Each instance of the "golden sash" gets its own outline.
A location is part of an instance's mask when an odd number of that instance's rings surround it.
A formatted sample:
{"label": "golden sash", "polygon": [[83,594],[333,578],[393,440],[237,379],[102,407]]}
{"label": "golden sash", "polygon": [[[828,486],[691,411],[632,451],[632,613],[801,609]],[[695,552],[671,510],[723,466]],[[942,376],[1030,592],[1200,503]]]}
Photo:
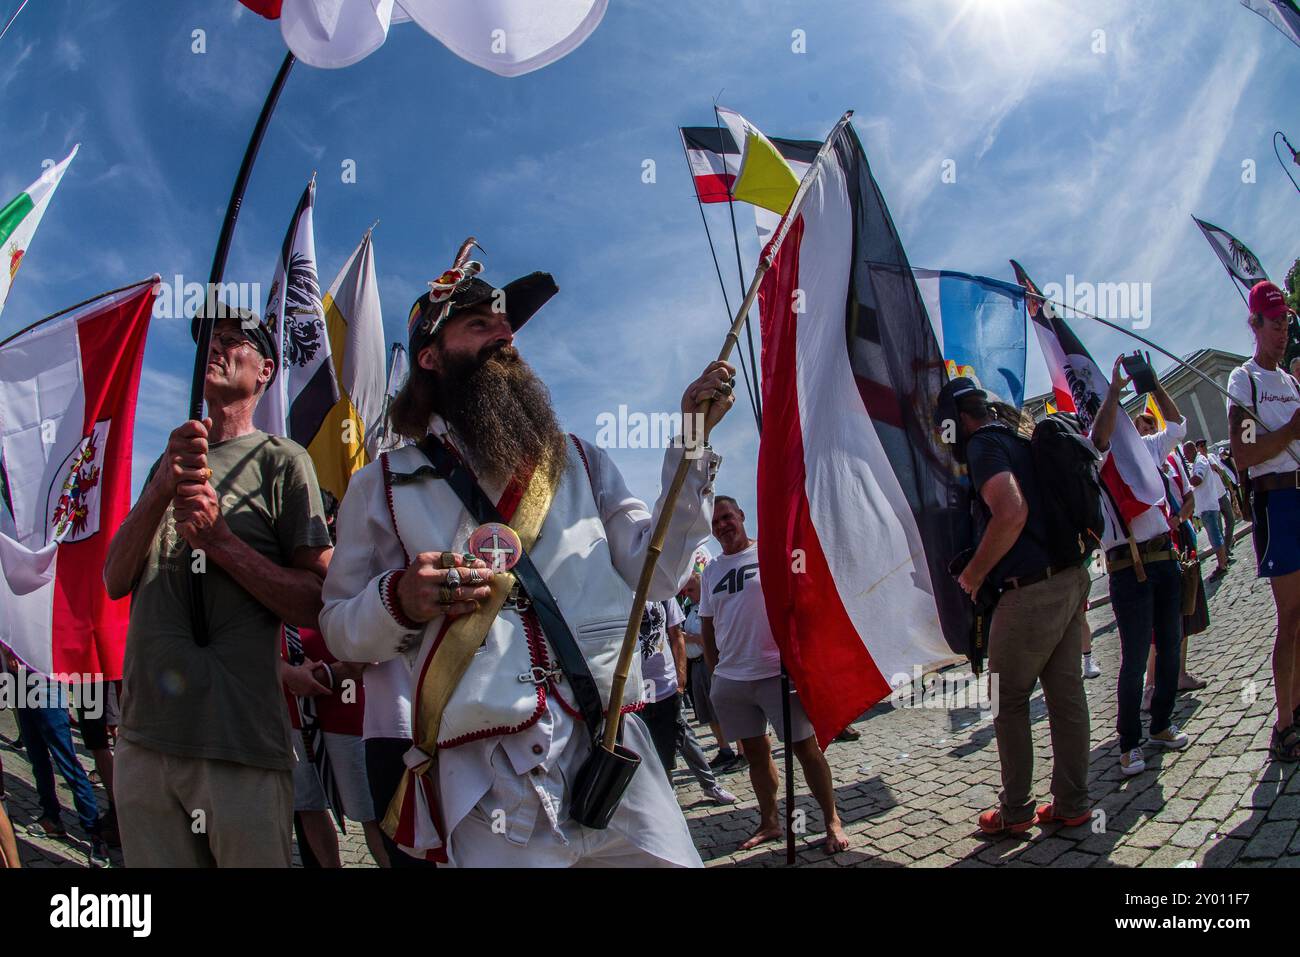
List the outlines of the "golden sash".
{"label": "golden sash", "polygon": [[[490,594],[473,613],[460,617],[448,626],[422,673],[417,693],[415,719],[415,745],[429,758],[404,773],[381,825],[383,830],[394,840],[404,801],[416,778],[428,772],[436,750],[442,715],[447,704],[515,584],[515,576],[508,572],[493,575]],[[555,473],[548,458],[535,469],[513,515],[509,517],[510,526],[518,535],[525,551],[533,548],[556,492]]]}

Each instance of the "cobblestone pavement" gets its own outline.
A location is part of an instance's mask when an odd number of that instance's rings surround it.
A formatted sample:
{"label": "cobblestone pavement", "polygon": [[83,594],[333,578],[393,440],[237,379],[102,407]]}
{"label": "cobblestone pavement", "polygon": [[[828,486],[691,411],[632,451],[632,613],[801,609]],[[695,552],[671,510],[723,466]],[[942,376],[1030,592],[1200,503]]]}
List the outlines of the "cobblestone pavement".
{"label": "cobblestone pavement", "polygon": [[[1115,689],[1119,660],[1118,638],[1109,605],[1088,614],[1102,677],[1086,682],[1092,720],[1090,792],[1098,813],[1089,826],[1036,828],[1016,838],[989,840],[977,836],[976,814],[997,802],[999,768],[991,721],[976,706],[951,710],[878,706],[856,723],[860,741],[832,744],[828,750],[840,811],[853,844],[848,852],[828,858],[820,848],[821,816],[796,769],[797,806],[808,826],[797,842],[800,866],[1207,866],[1288,866],[1300,863],[1300,778],[1290,766],[1269,763],[1267,752],[1273,698],[1270,655],[1274,632],[1273,606],[1267,584],[1254,578],[1252,545],[1238,540],[1234,564],[1225,578],[1208,586],[1213,627],[1191,640],[1187,668],[1210,682],[1205,690],[1180,694],[1173,720],[1193,738],[1185,752],[1163,752],[1147,747],[1147,771],[1128,780],[1119,773]],[[753,791],[744,772],[725,775],[721,782],[740,797],[738,805],[719,807],[706,800],[693,777],[680,765],[675,777],[692,834],[707,866],[784,866],[784,844],[771,844],[743,853],[737,847],[758,823]],[[40,815],[26,758],[7,745],[16,736],[12,713],[0,713],[0,731],[8,810],[18,832],[24,862],[31,866],[85,866],[88,848],[75,824],[70,795],[60,781],[59,789],[71,838],[61,842],[27,836],[23,830]],[[1049,800],[1050,755],[1046,714],[1040,691],[1030,705],[1036,749],[1035,798]],[[358,825],[351,825],[340,847],[346,867],[371,865]],[[706,726],[696,728],[711,755],[714,744]]]}

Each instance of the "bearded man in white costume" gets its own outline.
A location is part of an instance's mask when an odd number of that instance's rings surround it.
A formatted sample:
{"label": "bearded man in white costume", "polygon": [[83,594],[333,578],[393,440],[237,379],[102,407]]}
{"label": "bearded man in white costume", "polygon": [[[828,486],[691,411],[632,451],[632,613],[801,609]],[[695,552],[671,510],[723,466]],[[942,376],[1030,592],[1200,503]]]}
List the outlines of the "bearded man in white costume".
{"label": "bearded man in white costume", "polygon": [[[553,597],[607,708],[618,652],[656,517],[631,493],[606,452],[560,430],[546,387],[513,348],[514,333],[558,291],[550,274],[534,273],[498,289],[477,276],[482,266],[467,260],[468,240],[453,266],[414,303],[409,322],[411,376],[389,411],[393,428],[414,443],[389,453],[354,474],[337,519],[337,543],[324,586],[321,624],[328,646],[341,660],[381,662],[406,654],[413,665],[413,744],[405,759],[406,772],[385,818],[385,829],[408,854],[454,866],[699,866],[701,861],[645,726],[637,716],[643,693],[636,657],[624,694],[621,744],[642,759],[606,828],[579,825],[569,812],[574,777],[592,750],[594,734],[535,607],[512,573],[481,559],[525,549]],[[720,459],[708,446],[680,438],[664,453],[664,489],[684,454],[692,461],[674,509],[647,599],[670,600],[689,577],[694,553],[710,535],[714,480]],[[715,361],[687,389],[680,404],[688,438],[712,427],[733,405],[734,368]],[[481,527],[429,456],[466,468],[510,527],[484,547]]]}

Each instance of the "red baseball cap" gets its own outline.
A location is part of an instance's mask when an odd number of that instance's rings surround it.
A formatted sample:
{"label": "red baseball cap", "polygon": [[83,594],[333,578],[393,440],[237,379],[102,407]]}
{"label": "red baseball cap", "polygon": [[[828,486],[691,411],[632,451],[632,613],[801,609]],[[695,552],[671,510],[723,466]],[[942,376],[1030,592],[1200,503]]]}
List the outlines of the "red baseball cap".
{"label": "red baseball cap", "polygon": [[1254,285],[1249,293],[1248,302],[1248,307],[1252,315],[1260,315],[1268,319],[1282,317],[1287,314],[1288,309],[1285,297],[1280,288],[1270,281],[1264,280]]}

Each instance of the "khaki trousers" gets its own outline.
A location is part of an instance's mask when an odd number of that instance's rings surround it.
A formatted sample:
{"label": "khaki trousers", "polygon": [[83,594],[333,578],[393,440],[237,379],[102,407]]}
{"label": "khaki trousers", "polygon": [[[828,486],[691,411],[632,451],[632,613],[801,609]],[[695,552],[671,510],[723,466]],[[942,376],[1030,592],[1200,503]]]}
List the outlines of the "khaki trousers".
{"label": "khaki trousers", "polygon": [[1085,569],[1069,570],[1044,581],[1004,593],[995,610],[989,631],[989,669],[994,688],[994,721],[1003,785],[1000,801],[1005,819],[1010,824],[1034,817],[1032,788],[1034,755],[1029,716],[1029,701],[1036,682],[1041,682],[1047,706],[1053,755],[1052,794],[1057,812],[1067,817],[1088,811],[1089,717],[1081,670],[1082,643],[1086,628],[1085,603],[1090,583]]}
{"label": "khaki trousers", "polygon": [[291,861],[293,798],[292,772],[263,769],[227,761],[176,756],[135,744],[121,737],[115,751],[114,797],[125,864],[129,867],[290,867]]}

